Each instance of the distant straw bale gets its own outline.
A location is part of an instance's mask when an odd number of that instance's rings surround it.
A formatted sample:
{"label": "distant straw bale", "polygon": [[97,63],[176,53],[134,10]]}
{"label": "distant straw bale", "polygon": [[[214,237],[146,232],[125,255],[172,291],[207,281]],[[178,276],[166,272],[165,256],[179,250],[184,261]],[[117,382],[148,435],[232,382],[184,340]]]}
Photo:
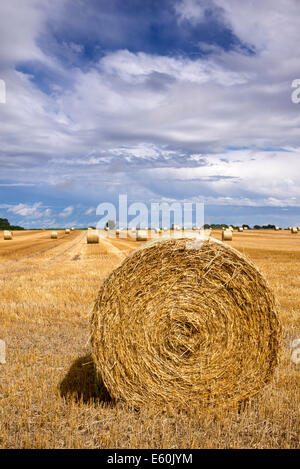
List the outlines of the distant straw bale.
{"label": "distant straw bale", "polygon": [[225,241],[231,241],[232,239],[232,231],[228,229],[227,229],[222,232],[222,240]]}
{"label": "distant straw bale", "polygon": [[52,231],[51,234],[51,239],[57,239],[58,238],[58,234],[57,231]]}
{"label": "distant straw bale", "polygon": [[3,234],[4,238],[4,240],[12,240],[13,236],[12,237],[12,232],[8,230],[5,230]]}
{"label": "distant straw bale", "polygon": [[139,241],[147,241],[148,239],[148,231],[146,230],[137,230],[136,235],[136,240]]}
{"label": "distant straw bale", "polygon": [[99,236],[96,230],[88,230],[87,235],[87,244],[98,244],[99,242]]}

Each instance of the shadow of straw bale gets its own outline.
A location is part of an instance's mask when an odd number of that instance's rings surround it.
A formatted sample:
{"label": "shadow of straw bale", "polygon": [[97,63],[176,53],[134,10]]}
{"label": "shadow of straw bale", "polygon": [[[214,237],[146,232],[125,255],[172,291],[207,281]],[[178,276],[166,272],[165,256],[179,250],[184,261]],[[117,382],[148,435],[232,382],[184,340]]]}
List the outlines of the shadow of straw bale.
{"label": "shadow of straw bale", "polygon": [[60,395],[67,399],[74,398],[77,402],[82,401],[80,402],[88,403],[92,400],[99,403],[103,402],[108,403],[113,402],[101,378],[97,375],[95,365],[91,355],[85,355],[87,356],[80,357],[74,361],[66,375],[59,385]]}

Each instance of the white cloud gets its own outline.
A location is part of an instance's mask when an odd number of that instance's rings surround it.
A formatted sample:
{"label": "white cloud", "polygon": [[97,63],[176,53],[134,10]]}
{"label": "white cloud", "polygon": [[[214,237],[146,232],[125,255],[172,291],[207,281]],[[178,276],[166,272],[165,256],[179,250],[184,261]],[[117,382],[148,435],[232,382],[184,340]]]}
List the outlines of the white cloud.
{"label": "white cloud", "polygon": [[297,180],[297,175],[300,171],[300,148],[292,151],[271,151],[243,150],[211,155],[202,156],[205,160],[205,164],[198,167],[160,168],[146,169],[144,177],[164,186],[168,184],[174,186],[182,182],[186,184],[188,189],[189,185],[199,183],[199,193],[208,194],[203,199],[218,204],[229,203],[241,205],[256,205],[279,206],[287,205],[300,206],[300,190]]}
{"label": "white cloud", "polygon": [[63,218],[67,218],[68,217],[73,213],[74,209],[74,207],[73,206],[69,206],[65,208],[64,208],[62,212],[59,215],[59,217]]}
{"label": "white cloud", "polygon": [[151,74],[157,73],[168,76],[181,82],[202,84],[207,82],[220,84],[224,86],[231,86],[247,82],[247,76],[243,73],[235,72],[220,66],[212,61],[206,60],[193,60],[186,58],[178,58],[155,55],[151,55],[140,52],[135,54],[126,50],[121,50],[116,52],[109,54],[102,59],[99,64],[101,70],[108,74],[119,75],[125,82],[134,83],[142,83],[151,78]]}
{"label": "white cloud", "polygon": [[96,209],[93,207],[91,207],[85,211],[85,215],[89,215],[95,212]]}
{"label": "white cloud", "polygon": [[67,0],[45,0],[41,2],[38,0],[26,0],[26,2],[18,0],[11,0],[8,2],[1,2],[0,27],[0,51],[1,63],[0,68],[13,66],[17,63],[29,61],[40,61],[49,65],[53,63],[52,59],[44,54],[38,44],[38,40],[40,36],[45,30],[46,23],[51,20],[55,20],[56,15],[59,15]]}
{"label": "white cloud", "polygon": [[25,217],[32,219],[39,219],[43,217],[49,217],[51,214],[51,209],[48,208],[44,210],[42,202],[37,202],[32,205],[25,204],[21,203],[18,204],[13,206],[9,206],[9,208],[7,208],[7,211],[20,216]]}
{"label": "white cloud", "polygon": [[[42,8],[37,0],[28,0],[25,7],[15,0],[1,5],[0,32],[0,55],[3,68],[1,79],[5,79],[7,86],[7,104],[1,105],[0,150],[1,186],[43,184],[56,187],[60,191],[72,190],[78,197],[88,189],[94,198],[99,197],[99,183],[111,195],[119,185],[139,197],[162,196],[175,190],[171,185],[184,183],[187,192],[199,182],[199,191],[216,201],[228,196],[233,200],[266,201],[271,204],[300,203],[296,175],[299,171],[299,147],[300,106],[291,102],[291,83],[299,74],[300,51],[297,47],[300,37],[298,23],[300,3],[292,0],[274,2],[263,0],[257,5],[248,0],[242,2],[235,0],[209,2],[192,0],[183,0],[175,5],[179,20],[192,23],[203,22],[207,8],[213,8],[219,22],[223,22],[242,41],[257,52],[249,56],[242,48],[226,51],[211,47],[207,56],[192,60],[185,57],[173,57],[122,50],[108,53],[97,62],[81,69],[68,67],[43,51],[39,44],[47,19],[60,15],[60,2],[44,1]],[[48,95],[39,88],[40,81],[15,70],[19,62],[33,62],[51,67],[52,72],[61,74],[59,84],[54,83]],[[227,147],[275,148],[275,156],[263,151],[226,152]],[[18,203],[20,214],[41,213],[45,208]],[[82,51],[82,46],[76,42],[66,42],[63,48],[75,55]],[[73,205],[60,212],[63,219],[73,213]],[[291,153],[279,151],[283,147],[292,149]],[[204,154],[207,165],[200,165]]]}
{"label": "white cloud", "polygon": [[193,23],[202,22],[205,18],[205,13],[208,7],[208,3],[203,0],[180,0],[179,2],[175,3],[174,7],[178,15],[180,21],[187,20]]}

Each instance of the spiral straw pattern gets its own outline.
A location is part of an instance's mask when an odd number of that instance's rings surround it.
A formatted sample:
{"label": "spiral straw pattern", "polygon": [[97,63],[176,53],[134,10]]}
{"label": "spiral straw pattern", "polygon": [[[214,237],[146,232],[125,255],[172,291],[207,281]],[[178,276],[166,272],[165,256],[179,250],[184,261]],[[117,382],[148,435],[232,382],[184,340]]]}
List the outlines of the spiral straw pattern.
{"label": "spiral straw pattern", "polygon": [[214,239],[174,239],[152,241],[132,253],[106,279],[99,292],[91,318],[91,340],[93,357],[97,370],[112,397],[117,400],[122,400],[137,408],[151,403],[160,408],[176,407],[183,408],[215,406],[230,407],[254,395],[271,379],[277,360],[280,326],[277,317],[274,297],[263,276],[252,263],[236,250]]}

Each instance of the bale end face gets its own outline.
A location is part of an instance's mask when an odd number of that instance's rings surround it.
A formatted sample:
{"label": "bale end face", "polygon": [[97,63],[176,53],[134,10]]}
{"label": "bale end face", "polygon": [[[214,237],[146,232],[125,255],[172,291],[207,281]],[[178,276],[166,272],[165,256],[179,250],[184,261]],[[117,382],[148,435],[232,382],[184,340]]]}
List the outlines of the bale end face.
{"label": "bale end face", "polygon": [[12,237],[12,233],[11,231],[5,230],[3,236],[4,236],[4,240],[12,240],[13,236]]}
{"label": "bale end face", "polygon": [[231,241],[232,239],[232,231],[228,229],[229,230],[224,230],[222,233],[222,240],[225,241]]}
{"label": "bale end face", "polygon": [[151,244],[132,253],[111,273],[102,286],[95,304],[91,321],[91,339],[93,359],[107,389],[115,400],[122,400],[137,408],[154,404],[158,409],[175,408],[226,408],[234,406],[256,394],[271,378],[277,362],[278,344],[280,328],[276,313],[274,297],[263,277],[251,262],[230,246],[212,239],[169,239]]}
{"label": "bale end face", "polygon": [[148,239],[148,231],[146,230],[137,230],[136,235],[136,240],[139,241],[147,241]]}

